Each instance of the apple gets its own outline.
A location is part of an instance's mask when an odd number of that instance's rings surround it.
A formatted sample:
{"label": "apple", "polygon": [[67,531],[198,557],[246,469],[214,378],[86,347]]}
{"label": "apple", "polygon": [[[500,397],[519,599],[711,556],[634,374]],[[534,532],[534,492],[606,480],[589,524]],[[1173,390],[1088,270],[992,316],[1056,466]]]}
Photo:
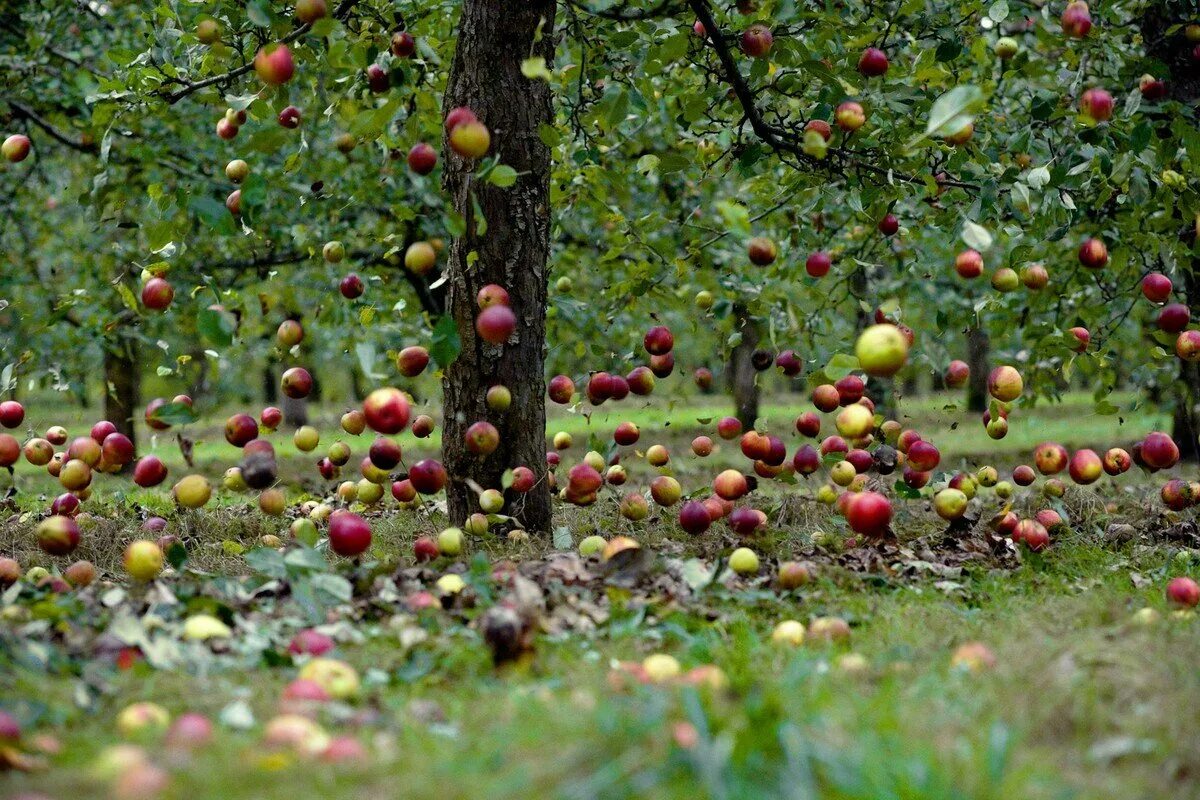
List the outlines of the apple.
{"label": "apple", "polygon": [[294,367],[285,371],[281,378],[281,389],[286,396],[293,399],[304,399],[311,393],[313,386],[313,380],[311,374],[305,369],[301,367]]}
{"label": "apple", "polygon": [[1019,43],[1013,38],[1005,36],[998,39],[993,47],[994,52],[999,59],[1004,60],[1008,60],[1015,56],[1019,51],[1020,47]]}
{"label": "apple", "polygon": [[952,132],[943,134],[942,138],[947,143],[955,146],[959,146],[967,143],[973,137],[974,131],[974,122],[968,121],[960,128]]}
{"label": "apple", "polygon": [[773,43],[773,34],[767,26],[762,24],[754,24],[749,27],[741,34],[740,41],[741,50],[747,55],[753,58],[761,58],[766,56],[771,50]]}
{"label": "apple", "polygon": [[889,324],[876,324],[867,328],[859,335],[855,348],[855,353],[858,358],[860,367],[869,375],[880,377],[890,377],[903,368],[907,360],[908,350],[908,342],[895,325]]}
{"label": "apple", "polygon": [[282,85],[291,79],[294,73],[294,63],[291,51],[287,45],[282,43],[274,43],[259,49],[254,59],[254,68],[260,80],[267,85],[274,86]]}
{"label": "apple", "polygon": [[400,433],[408,424],[410,416],[410,406],[408,398],[402,390],[392,387],[373,390],[364,401],[362,411],[367,425],[377,433],[392,435]]}
{"label": "apple", "polygon": [[640,365],[629,372],[624,380],[632,393],[638,396],[647,396],[653,393],[656,386],[656,379],[652,371],[644,365]]}
{"label": "apple", "polygon": [[1181,511],[1196,503],[1197,496],[1188,482],[1178,479],[1173,479],[1166,482],[1161,489],[1160,496],[1165,505],[1173,511]]}
{"label": "apple", "polygon": [[1103,241],[1098,238],[1093,237],[1085,240],[1081,245],[1078,251],[1078,258],[1081,264],[1090,269],[1101,269],[1108,263],[1108,253],[1107,248]]}
{"label": "apple", "polygon": [[506,343],[516,329],[517,317],[508,306],[494,305],[482,310],[476,318],[475,325],[476,331],[481,338],[494,345],[501,345]]}
{"label": "apple", "polygon": [[782,374],[788,377],[794,377],[800,374],[803,364],[798,355],[792,350],[788,349],[781,352],[776,356],[775,364]]}
{"label": "apple", "polygon": [[270,432],[275,432],[283,420],[283,413],[281,409],[273,406],[267,406],[260,411],[259,420],[260,427]]}
{"label": "apple", "polygon": [[1002,402],[1010,402],[1017,399],[1023,391],[1023,380],[1019,372],[1013,367],[1005,365],[994,368],[988,375],[988,389],[991,396]]}
{"label": "apple", "polygon": [[365,290],[365,285],[362,279],[356,273],[349,273],[339,282],[339,291],[346,299],[355,299],[361,296]]}
{"label": "apple", "polygon": [[864,398],[865,384],[861,378],[855,375],[847,375],[835,382],[834,387],[838,395],[838,405],[846,406],[858,403]]}
{"label": "apple", "polygon": [[1043,290],[1050,281],[1050,273],[1046,271],[1046,267],[1039,264],[1031,264],[1021,268],[1021,283],[1027,289],[1034,291]]}
{"label": "apple", "polygon": [[258,436],[259,432],[258,425],[254,418],[248,414],[240,413],[227,418],[224,431],[227,442],[236,447],[243,447]]}
{"label": "apple", "polygon": [[236,123],[231,121],[227,118],[222,118],[217,122],[215,130],[217,135],[220,139],[228,141],[236,138],[239,132],[239,127]]}
{"label": "apple", "polygon": [[405,267],[412,272],[419,275],[426,275],[436,266],[436,252],[431,244],[426,241],[416,241],[407,247],[404,258]]}
{"label": "apple", "polygon": [[1050,536],[1044,525],[1035,520],[1029,519],[1019,521],[1011,536],[1013,542],[1022,543],[1033,552],[1039,552],[1045,549],[1050,544]]}
{"label": "apple", "polygon": [[62,515],[54,515],[43,520],[37,525],[36,536],[39,547],[48,554],[57,556],[69,554],[75,550],[79,543],[80,533],[77,523],[71,517]]}
{"label": "apple", "polygon": [[863,437],[870,433],[874,427],[874,414],[865,406],[855,403],[845,407],[840,411],[835,420],[835,424],[839,433],[843,436],[852,439]]}
{"label": "apple", "polygon": [[371,528],[361,516],[344,510],[334,511],[329,520],[329,547],[335,553],[344,557],[352,557],[360,555],[370,547],[372,536]]}
{"label": "apple", "polygon": [[740,440],[740,449],[744,456],[753,460],[758,460],[766,457],[770,450],[771,445],[769,438],[755,430],[752,430],[745,433]]}
{"label": "apple", "polygon": [[742,423],[735,417],[731,417],[727,416],[720,419],[717,424],[717,431],[720,438],[727,440],[731,440],[741,435],[742,431]]}
{"label": "apple", "polygon": [[646,351],[652,355],[661,355],[669,352],[673,349],[674,341],[672,333],[666,326],[659,325],[650,328],[646,333],[643,340],[643,344]]}
{"label": "apple", "polygon": [[1104,89],[1098,88],[1090,88],[1084,92],[1080,99],[1080,106],[1082,114],[1091,121],[1096,123],[1108,120],[1112,117],[1114,102],[1112,95]]}
{"label": "apple", "polygon": [[145,540],[135,540],[128,545],[124,552],[123,561],[124,570],[136,581],[148,582],[156,578],[163,569],[164,562],[163,553],[156,542]]}
{"label": "apple", "polygon": [[665,378],[671,375],[674,369],[675,364],[675,360],[673,352],[660,355],[654,355],[650,357],[649,362],[650,369],[655,376],[659,378]]}
{"label": "apple", "polygon": [[729,566],[737,575],[751,575],[756,574],[759,570],[759,561],[758,557],[751,549],[744,547],[739,547],[732,552],[729,559]]}
{"label": "apple", "polygon": [[505,288],[496,284],[488,284],[480,288],[476,296],[476,304],[481,310],[494,305],[510,306],[510,296]]}
{"label": "apple", "polygon": [[[866,123],[866,114],[863,106],[856,102],[846,101],[836,107],[834,118],[837,125],[846,132],[856,131]],[[885,235],[893,235],[889,233]]]}
{"label": "apple", "polygon": [[45,466],[50,462],[54,455],[53,445],[47,440],[43,438],[34,438],[26,442],[21,451],[28,462],[34,466]]}
{"label": "apple", "polygon": [[114,432],[107,435],[102,446],[102,461],[111,466],[123,466],[133,460],[135,455],[134,446],[131,440],[123,434],[118,432]]}
{"label": "apple", "polygon": [[449,112],[446,117],[444,123],[445,129],[448,133],[463,124],[477,121],[477,117],[471,109],[466,107],[457,107]]}
{"label": "apple", "polygon": [[1192,579],[1188,577],[1176,577],[1169,582],[1166,591],[1167,601],[1173,605],[1185,608],[1193,608],[1200,604],[1200,586]]}
{"label": "apple", "polygon": [[134,483],[142,488],[147,488],[159,485],[165,480],[168,474],[167,468],[158,456],[148,455],[140,459],[135,466],[133,476]]}
{"label": "apple", "polygon": [[1164,81],[1149,74],[1143,74],[1139,80],[1139,90],[1144,100],[1153,101],[1164,99],[1168,93],[1167,87]]}
{"label": "apple", "polygon": [[1084,327],[1077,326],[1068,329],[1068,333],[1073,337],[1075,341],[1071,348],[1076,352],[1085,352],[1090,342],[1090,332]]}
{"label": "apple", "polygon": [[1155,469],[1167,469],[1175,465],[1180,457],[1180,450],[1174,441],[1168,434],[1160,432],[1151,432],[1142,440],[1140,450],[1141,456],[1149,466]]}
{"label": "apple", "polygon": [[370,64],[365,73],[367,84],[370,91],[377,94],[387,92],[391,86],[390,77],[387,71],[381,66],[377,64]]}
{"label": "apple", "polygon": [[1186,330],[1178,335],[1175,345],[1175,350],[1178,357],[1186,362],[1193,363],[1200,361],[1200,331],[1196,330]]}
{"label": "apple", "polygon": [[466,429],[464,437],[467,450],[476,455],[486,456],[494,452],[499,445],[500,437],[498,430],[490,423],[486,421],[478,421],[473,423]]}
{"label": "apple", "polygon": [[651,466],[660,467],[664,466],[669,462],[670,458],[667,448],[660,444],[655,444],[648,448],[645,455],[647,461]]}
{"label": "apple", "polygon": [[398,58],[410,58],[415,52],[416,46],[414,37],[408,31],[399,31],[393,34],[390,45],[391,53]]}
{"label": "apple", "polygon": [[419,493],[429,495],[435,494],[445,486],[447,479],[447,474],[443,464],[433,459],[423,459],[414,464],[409,470],[408,479],[412,485]]}
{"label": "apple", "polygon": [[311,24],[325,17],[327,13],[326,0],[296,0],[294,11],[297,19],[304,24]]}
{"label": "apple", "polygon": [[827,437],[821,443],[819,449],[822,456],[826,456],[835,453],[839,453],[844,456],[848,452],[849,448],[846,442],[841,436],[834,435]]}
{"label": "apple", "polygon": [[851,529],[857,533],[873,538],[881,537],[888,530],[893,512],[891,502],[882,494],[872,491],[865,491],[851,496],[846,511],[846,518]]}
{"label": "apple", "polygon": [[170,283],[162,278],[154,277],[147,281],[142,287],[141,298],[143,305],[149,310],[162,311],[168,308],[173,300],[174,290]]}
{"label": "apple", "polygon": [[284,512],[286,508],[286,499],[282,489],[271,488],[262,491],[259,497],[259,508],[265,514],[269,516],[281,516]]}
{"label": "apple", "polygon": [[1159,303],[1166,302],[1172,292],[1173,286],[1172,281],[1164,274],[1157,272],[1151,272],[1144,277],[1141,283],[1141,288],[1144,296],[1152,302]]}
{"label": "apple", "polygon": [[31,151],[31,141],[26,135],[20,134],[13,134],[6,138],[0,148],[0,153],[11,163],[17,163],[26,159]]}
{"label": "apple", "polygon": [[845,620],[835,617],[819,617],[811,620],[807,633],[809,638],[826,644],[843,643],[849,640],[851,633],[849,625]]}
{"label": "apple", "polygon": [[491,142],[490,132],[486,125],[476,119],[463,122],[454,126],[449,134],[448,139],[451,148],[461,157],[471,159],[481,158],[488,153]]}
{"label": "apple", "polygon": [[1092,25],[1088,4],[1080,0],[1076,0],[1067,4],[1061,16],[1061,24],[1064,34],[1071,38],[1082,38],[1086,37]]}
{"label": "apple", "polygon": [[819,469],[821,462],[821,457],[817,450],[810,445],[806,444],[799,448],[793,456],[793,466],[796,472],[806,476],[814,473]]}
{"label": "apple", "polygon": [[966,512],[969,500],[967,494],[956,488],[948,488],[940,491],[935,495],[933,502],[935,512],[942,518],[949,521],[960,519]]}
{"label": "apple", "polygon": [[956,256],[955,263],[955,269],[959,276],[964,278],[971,279],[977,278],[982,274],[984,267],[982,256],[977,250],[970,249],[961,252]]}
{"label": "apple", "polygon": [[[45,439],[53,445],[58,446],[65,444],[69,436],[67,430],[61,426],[50,426],[46,431]],[[5,418],[4,403],[0,403],[0,425]],[[21,409],[22,419],[24,413],[23,408]],[[10,403],[16,401],[6,401]]]}
{"label": "apple", "polygon": [[1113,476],[1122,474],[1128,470],[1132,465],[1132,460],[1130,454],[1122,448],[1115,447],[1108,450],[1103,457],[1103,468],[1106,473]]}
{"label": "apple", "polygon": [[760,266],[765,266],[774,262],[777,257],[777,248],[775,244],[771,239],[764,237],[754,237],[749,240],[747,244],[747,254],[750,261],[754,264]]}
{"label": "apple", "polygon": [[940,451],[933,444],[922,440],[918,440],[909,445],[907,452],[907,463],[912,469],[922,472],[929,472],[936,468],[940,462]]}
{"label": "apple", "polygon": [[819,435],[821,427],[821,419],[819,415],[810,411],[804,411],[795,419],[795,430],[802,436],[810,438],[814,438]]}
{"label": "apple", "polygon": [[681,486],[675,478],[669,476],[661,475],[653,479],[650,485],[650,490],[652,498],[659,506],[668,507],[678,502],[682,494]]}
{"label": "apple", "polygon": [[1190,322],[1190,307],[1180,303],[1174,303],[1165,306],[1161,309],[1157,317],[1157,326],[1165,332],[1177,334],[1182,332]]}
{"label": "apple", "polygon": [[296,106],[290,105],[280,111],[277,118],[278,124],[287,129],[296,129],[301,123],[301,111]]}
{"label": "apple", "polygon": [[820,250],[809,255],[805,263],[805,268],[808,275],[815,278],[819,278],[825,276],[830,270],[832,266],[832,261],[831,256],[826,252]]}
{"label": "apple", "polygon": [[858,72],[866,77],[876,77],[884,75],[888,71],[889,63],[886,54],[880,49],[873,47],[868,47],[862,53],[857,65]]}
{"label": "apple", "polygon": [[[63,487],[70,491],[81,491],[91,484],[92,476],[92,469],[87,463],[79,459],[68,459],[62,464],[58,477]],[[16,440],[6,434],[0,436],[0,466],[10,466],[16,462],[20,451]]]}
{"label": "apple", "polygon": [[172,490],[173,495],[177,503],[184,508],[199,508],[206,504],[211,497],[212,489],[207,479],[200,475],[188,475],[176,483]]}

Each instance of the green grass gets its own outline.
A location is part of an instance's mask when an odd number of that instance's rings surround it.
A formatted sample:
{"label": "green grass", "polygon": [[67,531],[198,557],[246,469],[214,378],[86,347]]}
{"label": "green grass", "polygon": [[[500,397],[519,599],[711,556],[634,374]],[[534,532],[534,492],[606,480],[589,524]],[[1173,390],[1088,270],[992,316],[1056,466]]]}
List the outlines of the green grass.
{"label": "green grass", "polygon": [[[409,558],[414,537],[439,531],[444,518],[391,509],[371,516],[375,537],[371,562],[356,569],[342,559],[312,573],[288,573],[290,592],[251,592],[265,580],[244,555],[287,524],[246,508],[253,499],[222,493],[208,510],[178,514],[157,492],[128,491],[116,478],[101,477],[78,553],[100,567],[104,585],[58,597],[27,587],[0,595],[0,708],[18,715],[29,733],[21,748],[36,755],[54,737],[45,770],[0,776],[0,795],[36,789],[55,797],[103,797],[116,789],[93,771],[98,756],[120,741],[114,717],[131,702],[153,699],[175,715],[192,709],[220,721],[214,744],[189,756],[172,751],[154,736],[138,744],[170,775],[169,797],[416,797],[972,799],[1190,797],[1200,770],[1200,732],[1193,717],[1200,691],[1200,620],[1172,615],[1162,595],[1170,576],[1200,572],[1200,555],[1159,534],[1173,522],[1142,496],[1154,487],[1130,474],[1116,492],[1109,483],[1071,491],[1059,506],[1072,524],[1045,554],[959,562],[924,500],[905,502],[895,525],[905,546],[864,569],[863,553],[813,547],[814,531],[844,531],[844,521],[799,496],[812,490],[781,487],[757,501],[772,510],[772,530],[752,545],[764,560],[763,578],[724,578],[680,595],[680,563],[720,564],[736,542],[724,527],[683,540],[669,510],[635,526],[614,514],[615,494],[588,509],[560,508],[557,520],[576,543],[590,533],[634,535],[653,556],[651,571],[632,587],[598,578],[579,584],[537,577],[553,543],[487,534],[457,563],[447,558],[417,570]],[[336,766],[263,746],[263,727],[278,711],[279,694],[300,668],[283,652],[294,631],[321,621],[364,681],[360,698],[326,707],[318,719],[329,733],[355,737],[370,753],[362,764]],[[951,432],[934,397],[901,409],[955,461],[1016,461],[1035,442],[1052,437],[1070,446],[1124,444],[1165,421],[1147,413],[1119,425],[1116,417],[1091,415],[1087,397],[1069,396],[1063,405],[1016,412],[1010,438],[993,444],[972,416]],[[492,565],[519,562],[547,593],[552,611],[528,662],[496,671],[478,629],[478,619],[506,590],[491,577]],[[171,592],[150,595],[121,576],[120,554],[147,512],[164,514],[187,545],[189,570],[161,581]],[[673,464],[688,490],[701,489],[714,465],[682,455],[699,419],[725,412],[723,405],[692,402],[675,409],[629,407],[619,417],[640,423],[645,440],[668,413]],[[729,682],[718,690],[615,680],[614,665],[667,651],[686,668],[716,664]],[[769,637],[777,621],[839,615],[853,626],[847,646],[778,646]],[[467,575],[474,600],[413,614],[403,599],[455,569]],[[16,513],[0,521],[0,552],[31,564],[63,567],[32,544],[35,515]],[[144,630],[162,663],[117,670],[101,635]],[[183,618],[199,612],[219,614],[235,628],[231,642],[218,648],[178,639]],[[352,578],[357,602],[295,602],[314,575]],[[793,593],[780,593],[769,578],[779,560],[810,559],[818,579]],[[983,641],[996,657],[995,667],[975,674],[950,663],[957,646]],[[570,429],[582,454],[589,422],[557,411],[552,429]],[[775,398],[763,411],[772,429],[790,422],[798,407]],[[1134,541],[1110,545],[1103,534],[1113,521],[1136,525]],[[1017,511],[1028,514],[1046,504],[1034,490],[1017,497]],[[218,471],[232,450],[214,442],[207,471]],[[1134,622],[1133,613],[1147,605],[1163,615],[1149,626]],[[643,487],[649,470],[630,458],[633,487]],[[607,433],[617,419],[598,412],[589,425]],[[17,508],[42,509],[45,499],[21,493]],[[847,652],[866,659],[861,673],[843,669]],[[53,488],[23,470],[22,487]],[[985,491],[980,504],[985,517],[1000,504]]]}

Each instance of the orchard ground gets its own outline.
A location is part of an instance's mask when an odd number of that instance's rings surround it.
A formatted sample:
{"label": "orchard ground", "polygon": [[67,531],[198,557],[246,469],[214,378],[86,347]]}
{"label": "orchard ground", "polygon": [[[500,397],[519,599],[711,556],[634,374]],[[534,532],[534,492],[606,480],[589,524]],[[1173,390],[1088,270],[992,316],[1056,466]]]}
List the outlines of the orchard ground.
{"label": "orchard ground", "polygon": [[[219,492],[217,505],[178,515],[154,493],[115,490],[123,481],[101,475],[77,556],[95,562],[103,579],[88,589],[58,596],[29,589],[5,594],[0,706],[23,722],[22,756],[55,767],[2,777],[6,793],[34,789],[58,796],[137,795],[102,768],[118,743],[131,741],[169,777],[171,796],[346,797],[407,796],[991,798],[1190,796],[1200,772],[1200,737],[1189,712],[1200,689],[1200,621],[1167,608],[1163,589],[1171,576],[1195,572],[1200,558],[1192,515],[1166,514],[1136,470],[1052,502],[1070,522],[1044,553],[984,552],[973,531],[947,536],[925,500],[907,501],[897,519],[898,546],[847,549],[817,532],[845,533],[837,515],[807,499],[819,483],[770,490],[777,525],[753,544],[764,562],[757,577],[735,577],[724,566],[735,539],[722,526],[692,540],[680,534],[672,509],[635,528],[620,518],[610,497],[587,509],[558,508],[554,540],[484,536],[461,556],[412,567],[412,541],[440,530],[445,520],[391,507],[368,515],[375,533],[371,559],[355,567],[337,558],[284,572],[258,545],[287,524],[253,510],[253,496]],[[944,448],[943,469],[1019,464],[1043,437],[1075,447],[1126,444],[1167,421],[1145,412],[1128,420],[1090,415],[1088,397],[1069,395],[1062,405],[1020,411],[1023,424],[998,443],[985,438],[975,414],[942,412],[950,397],[933,396],[901,407]],[[316,719],[329,735],[354,737],[367,754],[332,766],[314,752],[266,747],[264,729],[280,712],[280,696],[308,657],[287,654],[292,634],[315,622],[338,643],[332,655],[357,668],[362,687],[350,701],[324,703]],[[517,663],[498,670],[477,627],[500,593],[492,569],[515,561],[544,595],[548,630]],[[163,513],[189,553],[179,572],[152,588],[131,586],[120,575],[120,553],[147,513]],[[122,709],[139,700],[157,702],[173,717],[199,711],[217,724],[212,743],[189,751],[166,745],[159,733],[120,734],[115,721]],[[676,424],[638,443],[666,442],[685,493],[706,486],[712,463],[696,466],[686,444],[719,406],[691,400],[666,412]],[[0,551],[16,555],[25,567],[52,560],[37,550],[24,512],[45,505],[34,476],[18,472],[22,492],[0,530]],[[686,671],[715,664],[724,677],[716,686],[679,680],[643,683],[629,666],[657,653],[671,654]],[[846,643],[773,643],[778,622],[840,616],[852,626]],[[572,553],[592,533],[637,535],[645,555],[614,569]],[[288,595],[336,573],[352,578],[355,600],[318,602],[312,619]],[[432,584],[447,572],[461,573],[468,587],[438,607],[413,612],[405,602],[406,587]],[[197,461],[215,474],[230,458],[218,430],[195,426]],[[184,618],[209,613],[231,625],[231,636],[191,642],[181,633]],[[774,564],[790,558],[811,563],[814,581],[787,593],[774,586]],[[589,423],[579,414],[561,414],[549,428],[573,433],[575,456],[588,447]],[[781,430],[793,413],[787,396],[772,398],[763,416]],[[995,664],[955,661],[961,645],[984,642]],[[141,643],[142,657],[123,660],[101,631]],[[1018,496],[1019,511],[1049,507],[1035,486]],[[589,424],[603,442],[619,420],[600,411]],[[665,410],[653,407],[619,415],[650,426]],[[637,487],[646,467],[626,457]],[[334,421],[341,408],[314,415]],[[162,436],[164,458],[176,446]]]}

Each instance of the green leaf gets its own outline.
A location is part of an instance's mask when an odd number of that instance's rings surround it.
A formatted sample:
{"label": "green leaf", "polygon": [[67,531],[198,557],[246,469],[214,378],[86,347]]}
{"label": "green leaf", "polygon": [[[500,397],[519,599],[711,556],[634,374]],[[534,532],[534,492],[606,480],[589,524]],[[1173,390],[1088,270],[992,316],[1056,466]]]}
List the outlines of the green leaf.
{"label": "green leaf", "polygon": [[283,579],[287,577],[287,570],[283,554],[272,548],[263,547],[247,552],[244,557],[247,565],[257,573],[273,579]]}
{"label": "green leaf", "polygon": [[228,235],[234,233],[234,225],[232,216],[223,203],[209,196],[197,194],[191,196],[188,201],[188,208],[213,231],[219,234]]}
{"label": "green leaf", "polygon": [[565,526],[557,526],[553,532],[553,548],[561,550],[567,550],[572,549],[574,545],[572,536],[569,527]]}
{"label": "green leaf", "polygon": [[204,308],[197,315],[197,328],[205,340],[215,346],[226,347],[232,344],[236,323],[235,319],[229,312],[215,308]]}
{"label": "green leaf", "polygon": [[430,354],[439,368],[444,370],[454,362],[461,351],[461,342],[455,321],[452,316],[444,315],[436,323],[433,330]]}
{"label": "green leaf", "polygon": [[984,108],[985,104],[984,94],[980,88],[972,85],[957,86],[937,99],[931,107],[924,134],[915,137],[909,146],[914,146],[924,138],[952,134],[957,132],[973,121],[975,114]]}
{"label": "green leaf", "polygon": [[318,600],[323,601],[327,604],[348,602],[351,598],[353,593],[353,587],[347,579],[341,576],[330,573],[315,573],[310,580],[311,585]]}
{"label": "green leaf", "polygon": [[860,367],[857,357],[849,354],[841,353],[837,353],[831,359],[823,370],[830,379],[835,381],[849,374]]}
{"label": "green leaf", "polygon": [[988,11],[988,17],[994,22],[999,23],[1004,21],[1009,16],[1009,8],[1006,0],[996,0],[990,7]]}
{"label": "green leaf", "polygon": [[200,417],[188,404],[181,402],[171,402],[158,407],[146,419],[172,425],[181,425],[195,423]]}
{"label": "green leaf", "polygon": [[985,228],[972,221],[968,220],[964,222],[961,237],[964,243],[969,247],[983,253],[990,249],[993,243],[993,238],[990,232]]}
{"label": "green leaf", "polygon": [[532,57],[524,60],[521,65],[521,71],[525,78],[532,80],[539,79],[550,81],[553,77],[547,67],[545,58],[541,57]]}
{"label": "green leaf", "polygon": [[355,344],[355,353],[364,376],[373,381],[378,381],[385,377],[381,374],[376,372],[374,366],[376,358],[376,349],[373,341],[360,341]]}
{"label": "green leaf", "polygon": [[488,176],[488,182],[500,188],[507,188],[515,184],[518,174],[515,169],[507,165],[499,164],[494,167]]}

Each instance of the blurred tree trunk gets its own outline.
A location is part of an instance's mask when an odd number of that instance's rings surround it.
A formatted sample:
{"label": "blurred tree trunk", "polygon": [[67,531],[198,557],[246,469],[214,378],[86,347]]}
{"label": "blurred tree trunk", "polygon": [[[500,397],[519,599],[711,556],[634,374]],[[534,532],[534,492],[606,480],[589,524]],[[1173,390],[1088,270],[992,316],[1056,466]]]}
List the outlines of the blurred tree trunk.
{"label": "blurred tree trunk", "polygon": [[[137,441],[134,420],[140,406],[139,344],[134,338],[119,337],[104,350],[104,417],[134,443],[135,449]],[[132,461],[124,471],[132,470]]]}
{"label": "blurred tree trunk", "polygon": [[[1139,23],[1148,56],[1166,66],[1169,75],[1155,75],[1165,80],[1169,97],[1187,105],[1194,105],[1200,95],[1200,70],[1196,69],[1193,53],[1194,44],[1188,41],[1182,29],[1168,34],[1169,29],[1184,21],[1190,21],[1196,10],[1194,0],[1162,0],[1147,5]],[[1200,429],[1200,417],[1197,413],[1197,404],[1200,399],[1200,374],[1195,366],[1180,359],[1178,376],[1173,391],[1174,401],[1172,435],[1179,447],[1182,459],[1193,461],[1200,460],[1200,443],[1196,440]],[[1200,303],[1200,258],[1193,257],[1188,269],[1183,270],[1183,290],[1188,307],[1195,309]],[[1160,127],[1160,135],[1170,136],[1173,124],[1178,120],[1176,114],[1164,113],[1155,115],[1143,103],[1143,109]],[[1180,238],[1194,247],[1197,237],[1197,220],[1180,217]]]}
{"label": "blurred tree trunk", "polygon": [[[477,494],[468,481],[485,488],[500,488],[504,471],[522,464],[540,477],[533,490],[521,496],[508,492],[508,511],[529,531],[551,531],[551,496],[545,477],[545,331],[550,221],[550,152],[539,136],[540,126],[553,124],[552,91],[547,81],[525,78],[521,69],[524,59],[541,56],[550,65],[554,52],[556,2],[547,0],[512,3],[501,0],[463,0],[455,54],[443,103],[443,113],[461,105],[469,107],[491,131],[491,153],[519,174],[512,187],[502,188],[472,179],[477,163],[454,154],[446,137],[442,188],[465,223],[465,232],[453,240],[448,254],[446,308],[455,321],[462,350],[445,371],[443,458],[450,480],[447,490],[449,517],[457,526],[478,509]],[[490,282],[506,287],[519,324],[507,343],[498,346],[485,342],[475,331],[477,291]],[[483,419],[492,423],[500,433],[499,448],[485,457],[466,450],[464,434],[468,426]],[[484,401],[487,389],[495,383],[504,383],[512,392],[512,405],[505,414],[491,412]]]}
{"label": "blurred tree trunk", "polygon": [[731,350],[726,370],[726,380],[734,399],[735,414],[746,431],[754,427],[759,411],[760,392],[756,380],[757,373],[752,362],[752,355],[758,345],[760,337],[757,322],[753,319],[744,305],[735,304],[733,310],[736,330],[741,332],[743,339]]}
{"label": "blurred tree trunk", "polygon": [[987,382],[990,369],[989,360],[990,342],[986,331],[981,327],[972,327],[967,330],[967,361],[970,371],[967,389],[967,407],[969,411],[981,412],[987,409],[988,402]]}

